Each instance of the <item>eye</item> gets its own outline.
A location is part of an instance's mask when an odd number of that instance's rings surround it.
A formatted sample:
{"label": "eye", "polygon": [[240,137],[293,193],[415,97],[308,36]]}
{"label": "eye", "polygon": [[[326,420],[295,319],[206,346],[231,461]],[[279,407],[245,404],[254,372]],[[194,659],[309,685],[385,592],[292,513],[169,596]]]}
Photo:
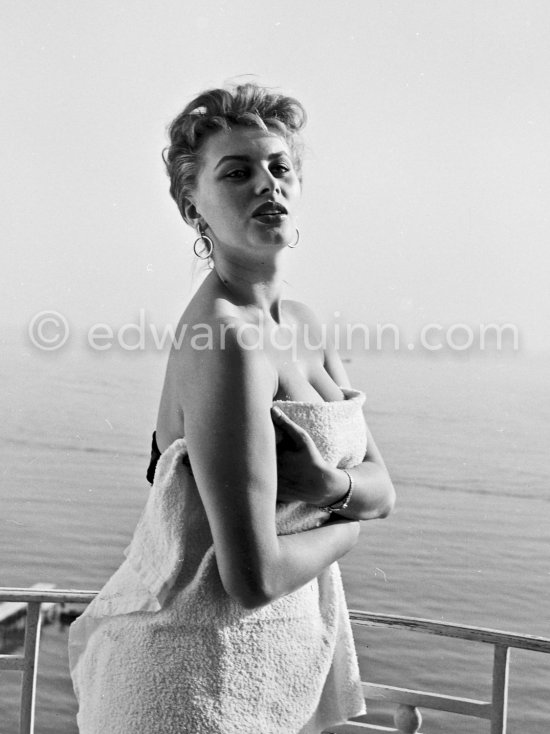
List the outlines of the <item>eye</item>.
{"label": "eye", "polygon": [[274,164],[271,168],[273,175],[280,177],[282,177],[288,173],[291,169],[290,165],[282,162]]}
{"label": "eye", "polygon": [[240,179],[244,178],[247,174],[247,171],[244,169],[233,169],[226,173],[225,176],[226,178],[235,179]]}

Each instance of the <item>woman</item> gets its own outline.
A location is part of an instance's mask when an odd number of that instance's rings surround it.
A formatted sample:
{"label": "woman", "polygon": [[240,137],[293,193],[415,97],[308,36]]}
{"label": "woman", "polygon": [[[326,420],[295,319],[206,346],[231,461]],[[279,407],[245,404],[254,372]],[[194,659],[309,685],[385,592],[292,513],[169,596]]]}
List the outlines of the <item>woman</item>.
{"label": "woman", "polygon": [[80,705],[79,722],[81,734],[170,734],[271,734],[315,733],[364,711],[357,665],[337,563],[356,543],[360,520],[387,516],[395,497],[387,471],[362,418],[362,395],[351,389],[337,353],[323,342],[321,325],[304,305],[281,299],[283,262],[300,237],[294,223],[301,190],[300,132],[306,113],[297,101],[248,83],[233,89],[209,90],[193,100],[173,122],[165,158],[173,196],[185,221],[196,229],[195,253],[212,261],[213,267],[183,314],[169,359],[156,430],[159,459],[153,489],[124,563],[71,630],[71,667]]}

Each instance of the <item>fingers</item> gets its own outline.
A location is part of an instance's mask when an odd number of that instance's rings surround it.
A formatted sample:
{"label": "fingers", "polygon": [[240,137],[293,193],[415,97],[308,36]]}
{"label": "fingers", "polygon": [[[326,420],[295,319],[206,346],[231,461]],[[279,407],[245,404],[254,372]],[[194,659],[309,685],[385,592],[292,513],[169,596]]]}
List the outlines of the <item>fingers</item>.
{"label": "fingers", "polygon": [[281,430],[298,445],[308,442],[310,439],[309,434],[302,428],[288,417],[276,406],[271,406],[271,412],[272,418],[279,429]]}

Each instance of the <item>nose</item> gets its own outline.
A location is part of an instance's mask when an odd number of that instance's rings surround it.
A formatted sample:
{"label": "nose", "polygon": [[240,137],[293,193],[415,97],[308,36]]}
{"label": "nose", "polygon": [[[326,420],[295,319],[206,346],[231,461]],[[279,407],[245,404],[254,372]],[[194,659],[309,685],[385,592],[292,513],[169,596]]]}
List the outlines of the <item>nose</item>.
{"label": "nose", "polygon": [[256,174],[255,189],[255,194],[262,195],[274,193],[280,193],[281,189],[279,179],[272,175],[271,171],[268,169],[262,169]]}

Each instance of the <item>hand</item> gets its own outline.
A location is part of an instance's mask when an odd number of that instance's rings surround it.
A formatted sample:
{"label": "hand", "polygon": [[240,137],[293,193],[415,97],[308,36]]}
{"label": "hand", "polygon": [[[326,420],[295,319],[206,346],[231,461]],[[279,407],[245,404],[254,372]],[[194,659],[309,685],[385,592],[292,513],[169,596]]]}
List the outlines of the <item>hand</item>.
{"label": "hand", "polygon": [[276,430],[277,448],[278,490],[277,497],[278,501],[288,502],[298,500],[321,507],[325,506],[334,501],[333,478],[335,469],[324,460],[310,435],[302,428],[288,417],[278,408],[274,406],[271,411]]}

